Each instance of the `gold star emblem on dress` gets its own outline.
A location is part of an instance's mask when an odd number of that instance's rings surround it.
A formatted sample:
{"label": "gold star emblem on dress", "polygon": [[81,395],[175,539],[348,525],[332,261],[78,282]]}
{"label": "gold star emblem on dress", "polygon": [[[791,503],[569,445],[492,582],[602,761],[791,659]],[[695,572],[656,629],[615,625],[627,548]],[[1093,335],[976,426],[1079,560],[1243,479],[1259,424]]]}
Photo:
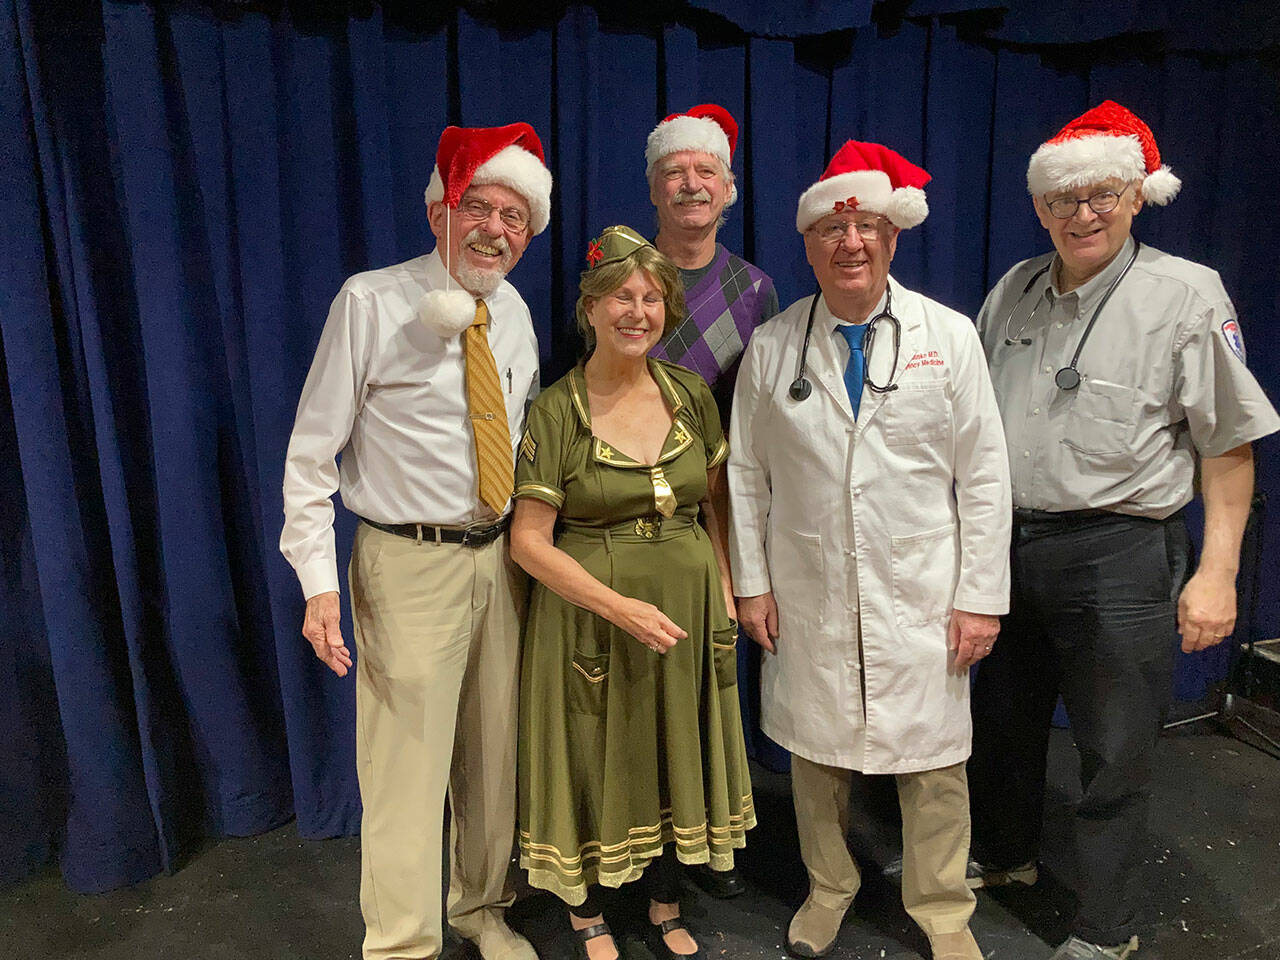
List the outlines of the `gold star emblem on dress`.
{"label": "gold star emblem on dress", "polygon": [[673,437],[677,444],[682,445],[691,442],[691,437],[682,422],[677,419],[674,425],[674,430]]}
{"label": "gold star emblem on dress", "polygon": [[597,454],[600,459],[611,463],[615,456],[615,451],[602,441],[597,441]]}

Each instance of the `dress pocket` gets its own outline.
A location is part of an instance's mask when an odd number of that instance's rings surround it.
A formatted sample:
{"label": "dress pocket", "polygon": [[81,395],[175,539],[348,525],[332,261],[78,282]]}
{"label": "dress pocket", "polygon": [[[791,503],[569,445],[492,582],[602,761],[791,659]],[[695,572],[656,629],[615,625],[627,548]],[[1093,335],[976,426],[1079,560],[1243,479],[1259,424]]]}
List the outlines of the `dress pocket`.
{"label": "dress pocket", "polygon": [[945,619],[951,611],[958,571],[958,545],[956,527],[949,525],[914,535],[891,538],[891,553],[893,601],[896,621],[901,626],[912,626],[930,623]]}
{"label": "dress pocket", "polygon": [[890,446],[938,442],[952,433],[950,404],[943,383],[914,386],[904,386],[886,395],[882,412],[885,443]]}
{"label": "dress pocket", "polygon": [[571,713],[594,715],[603,714],[607,698],[610,658],[608,653],[589,655],[575,650],[571,661],[567,685],[566,709]]}
{"label": "dress pocket", "polygon": [[738,623],[731,619],[729,628],[712,632],[712,649],[717,685],[720,689],[736,686],[737,680],[737,651],[736,644],[738,633]]}

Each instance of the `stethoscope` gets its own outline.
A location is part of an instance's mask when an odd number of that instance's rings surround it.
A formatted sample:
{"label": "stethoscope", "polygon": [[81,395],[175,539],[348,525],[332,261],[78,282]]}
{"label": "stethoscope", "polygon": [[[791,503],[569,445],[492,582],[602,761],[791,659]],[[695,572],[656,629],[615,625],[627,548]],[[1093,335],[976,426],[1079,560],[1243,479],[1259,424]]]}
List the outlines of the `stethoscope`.
{"label": "stethoscope", "polygon": [[[1135,239],[1131,256],[1123,269],[1110,284],[1094,311],[1076,347],[1069,365],[1058,370],[1054,377],[1055,384],[1064,391],[1074,390],[1080,385],[1082,377],[1077,368],[1078,361],[1084,346],[1105,305],[1136,260],[1141,244]],[[1011,320],[1018,308],[1037,281],[1047,272],[1052,264],[1052,260],[1042,267],[1028,280],[1021,294],[1006,318],[1004,342],[1006,346],[1032,344],[1032,339],[1023,335],[1039,310],[1041,297],[1014,337],[1010,333]]]}
{"label": "stethoscope", "polygon": [[[875,393],[886,393],[897,389],[898,385],[892,381],[898,364],[901,335],[901,324],[891,311],[891,288],[886,287],[886,297],[885,308],[869,321],[863,343],[863,353],[865,358],[863,380],[864,387]],[[871,365],[870,361],[872,346],[878,326],[884,320],[892,325],[894,354],[888,382],[884,385],[876,384],[870,376]],[[805,375],[806,362],[814,321],[816,306],[821,296],[821,290],[814,295],[810,306],[796,378],[789,388],[789,396],[796,401],[804,401],[812,392],[812,385]]]}

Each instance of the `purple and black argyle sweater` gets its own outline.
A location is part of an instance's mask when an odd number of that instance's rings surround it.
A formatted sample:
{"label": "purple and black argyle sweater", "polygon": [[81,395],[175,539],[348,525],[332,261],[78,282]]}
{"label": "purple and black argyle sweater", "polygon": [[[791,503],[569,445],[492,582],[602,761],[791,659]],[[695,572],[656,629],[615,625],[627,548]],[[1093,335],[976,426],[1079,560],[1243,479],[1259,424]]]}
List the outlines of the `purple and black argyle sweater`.
{"label": "purple and black argyle sweater", "polygon": [[727,422],[740,357],[754,329],[778,312],[779,301],[772,279],[757,267],[728,252],[723,245],[717,243],[715,256],[707,267],[696,270],[679,270],[684,283],[688,315],[678,327],[667,332],[663,339],[651,352],[651,356],[678,364],[696,372],[708,382],[716,399],[723,423]]}

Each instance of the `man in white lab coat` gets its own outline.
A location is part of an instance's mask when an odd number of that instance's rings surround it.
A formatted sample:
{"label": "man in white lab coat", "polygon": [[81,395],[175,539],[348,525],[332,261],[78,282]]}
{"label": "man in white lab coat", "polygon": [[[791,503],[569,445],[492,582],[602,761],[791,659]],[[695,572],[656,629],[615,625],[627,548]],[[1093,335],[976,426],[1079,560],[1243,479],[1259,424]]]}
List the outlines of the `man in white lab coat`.
{"label": "man in white lab coat", "polygon": [[1009,482],[1004,436],[980,344],[969,319],[898,284],[888,276],[900,230],[924,221],[927,173],[884,146],[847,141],[819,181],[801,196],[796,220],[821,293],[798,301],[755,332],[745,353],[733,405],[730,461],[733,569],[740,621],[767,652],[762,681],[763,731],[793,753],[793,790],[802,854],[810,879],[810,894],[790,924],[787,947],[803,957],[829,953],[861,879],[846,845],[851,771],[896,775],[904,826],[903,902],[930,940],[935,960],[980,960],[982,955],[967,926],[975,901],[965,882],[969,821],[965,767],[971,740],[968,667],[991,651],[1008,600]]}

